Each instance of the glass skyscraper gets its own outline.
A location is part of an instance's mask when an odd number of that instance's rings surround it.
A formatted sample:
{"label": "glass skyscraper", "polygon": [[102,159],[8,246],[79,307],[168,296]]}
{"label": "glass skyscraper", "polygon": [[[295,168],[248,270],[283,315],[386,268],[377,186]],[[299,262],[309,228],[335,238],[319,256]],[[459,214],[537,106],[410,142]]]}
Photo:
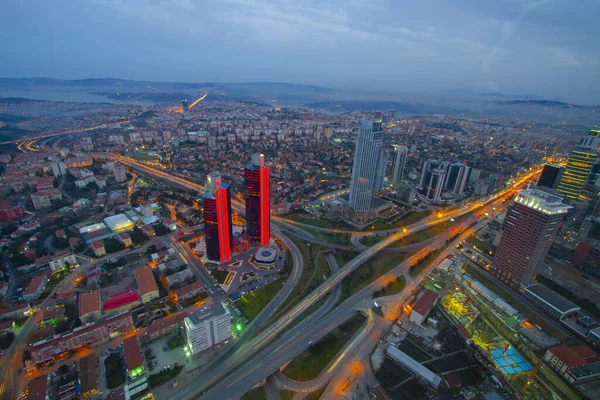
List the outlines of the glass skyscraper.
{"label": "glass skyscraper", "polygon": [[245,188],[246,219],[247,229],[250,240],[254,243],[258,243],[262,246],[268,245],[270,241],[270,203],[269,192],[270,188],[269,177],[269,168],[264,165],[264,155],[260,154],[253,154],[250,163],[246,165],[244,170]]}
{"label": "glass skyscraper", "polygon": [[366,120],[361,121],[356,141],[349,198],[349,205],[355,212],[366,212],[370,210],[374,198],[377,192],[381,190],[387,162],[383,148],[382,138],[383,134],[382,123],[381,118],[374,121]]}

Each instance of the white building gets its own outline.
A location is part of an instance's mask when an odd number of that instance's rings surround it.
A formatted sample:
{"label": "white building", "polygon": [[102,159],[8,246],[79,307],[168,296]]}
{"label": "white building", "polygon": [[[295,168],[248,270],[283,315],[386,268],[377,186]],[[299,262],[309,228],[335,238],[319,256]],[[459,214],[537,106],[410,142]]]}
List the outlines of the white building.
{"label": "white building", "polygon": [[215,303],[203,309],[189,314],[185,319],[184,323],[186,331],[186,337],[189,348],[192,355],[198,354],[230,339],[232,335],[231,316],[221,303]]}
{"label": "white building", "polygon": [[49,262],[50,267],[53,272],[60,269],[64,268],[68,266],[72,266],[78,264],[75,255],[71,252],[67,251],[63,251],[54,255],[50,257]]}
{"label": "white building", "polygon": [[122,182],[127,180],[126,172],[125,169],[124,165],[119,163],[115,163],[113,167],[113,171],[115,179],[118,182]]}

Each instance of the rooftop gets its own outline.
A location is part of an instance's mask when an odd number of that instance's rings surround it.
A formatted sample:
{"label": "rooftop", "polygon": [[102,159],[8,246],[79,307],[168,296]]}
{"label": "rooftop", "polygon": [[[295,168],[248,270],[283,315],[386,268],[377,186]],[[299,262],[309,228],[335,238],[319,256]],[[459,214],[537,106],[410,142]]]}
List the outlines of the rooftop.
{"label": "rooftop", "polygon": [[86,393],[98,387],[98,368],[95,355],[92,354],[83,358],[79,362],[79,373],[81,388],[81,393]]}
{"label": "rooftop", "polygon": [[599,375],[600,373],[600,361],[596,362],[593,362],[582,367],[576,368],[568,372],[577,379],[578,379],[590,376]]}
{"label": "rooftop", "polygon": [[203,321],[212,317],[224,314],[227,312],[221,303],[215,303],[203,309],[193,312],[188,315],[188,317],[194,325],[197,325],[203,322]]}
{"label": "rooftop", "polygon": [[521,204],[547,215],[551,215],[567,213],[571,206],[563,203],[563,198],[532,187],[532,189],[519,190],[514,202],[520,204]]}
{"label": "rooftop", "polygon": [[134,272],[138,287],[142,296],[148,293],[153,292],[157,292],[158,288],[153,274],[150,266],[143,266],[135,269]]}
{"label": "rooftop", "polygon": [[28,387],[28,391],[27,400],[45,400],[46,396],[48,376],[47,375],[43,375],[37,378],[36,378],[29,382]]}
{"label": "rooftop", "polygon": [[98,290],[92,290],[92,291],[85,293],[80,294],[79,299],[79,315],[80,319],[83,315],[97,311],[100,311],[100,301],[99,294]]}
{"label": "rooftop", "polygon": [[568,368],[572,368],[600,361],[600,359],[592,349],[586,345],[569,346],[565,345],[558,345],[547,350],[563,362]]}
{"label": "rooftop", "polygon": [[438,298],[438,296],[434,291],[427,290],[418,300],[414,305],[413,310],[414,311],[422,315],[427,314]]}
{"label": "rooftop", "polygon": [[570,311],[577,311],[581,308],[543,285],[538,283],[539,284],[534,284],[527,287],[526,292],[529,292],[540,299],[547,303],[555,309],[563,314]]}
{"label": "rooftop", "polygon": [[143,362],[138,341],[137,336],[133,336],[123,340],[124,350],[127,367],[128,370],[131,371],[143,365]]}
{"label": "rooftop", "polygon": [[111,296],[102,303],[104,311],[106,311],[124,306],[125,305],[138,301],[139,301],[139,295],[137,291],[128,290],[123,292],[117,293]]}
{"label": "rooftop", "polygon": [[23,294],[26,295],[32,294],[36,292],[42,282],[46,277],[45,275],[35,275],[31,280],[27,286],[26,289]]}

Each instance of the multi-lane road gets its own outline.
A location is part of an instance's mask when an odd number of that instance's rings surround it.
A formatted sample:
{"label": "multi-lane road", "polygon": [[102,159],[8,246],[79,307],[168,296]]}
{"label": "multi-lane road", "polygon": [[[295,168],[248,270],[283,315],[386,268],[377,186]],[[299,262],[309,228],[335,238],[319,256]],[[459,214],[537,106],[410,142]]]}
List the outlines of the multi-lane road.
{"label": "multi-lane road", "polygon": [[[502,191],[482,202],[474,202],[470,205],[446,212],[441,217],[431,216],[400,230],[389,230],[390,235],[363,252],[330,277],[315,290],[302,299],[297,305],[254,339],[240,351],[236,352],[232,358],[223,363],[222,368],[213,368],[202,377],[182,388],[173,398],[178,399],[187,399],[196,398],[204,394],[210,398],[214,385],[229,376],[231,372],[246,362],[249,358],[284,332],[298,316],[302,314],[317,301],[336,286],[357,268],[379,252],[402,238],[433,226],[439,223],[459,217],[468,213],[475,212],[499,198],[505,198],[511,195],[515,189],[534,177],[540,171],[536,170],[523,176],[512,186]],[[120,161],[128,165],[132,164],[147,173],[195,190],[201,190],[201,185],[189,181],[183,178],[173,176],[167,173],[119,156]],[[337,307],[335,315],[341,318],[342,314]],[[274,218],[273,222],[277,223],[279,219]],[[290,221],[283,221],[287,223],[293,223]],[[231,382],[229,377],[226,381]]]}

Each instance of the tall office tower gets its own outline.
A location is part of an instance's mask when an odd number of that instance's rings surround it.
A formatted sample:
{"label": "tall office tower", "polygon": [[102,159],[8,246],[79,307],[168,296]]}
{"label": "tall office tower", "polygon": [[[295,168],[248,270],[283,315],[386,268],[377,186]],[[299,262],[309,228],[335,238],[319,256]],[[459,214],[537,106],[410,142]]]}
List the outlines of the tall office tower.
{"label": "tall office tower", "polygon": [[385,180],[387,173],[387,168],[389,156],[389,150],[382,150],[379,165],[379,173],[377,176],[375,187],[375,193],[381,192],[383,188]]}
{"label": "tall office tower", "polygon": [[464,164],[460,163],[454,163],[449,166],[448,171],[446,177],[445,188],[449,190],[458,195],[464,193],[468,180],[471,168]]}
{"label": "tall office tower", "polygon": [[542,187],[546,187],[556,189],[565,168],[550,164],[545,164],[537,184],[537,186]]}
{"label": "tall office tower", "polygon": [[504,229],[490,271],[496,277],[515,289],[519,289],[521,285],[525,285],[533,280],[539,271],[550,248],[561,222],[571,207],[563,203],[563,198],[542,191],[538,189],[528,189],[519,191],[505,218]]}
{"label": "tall office tower", "polygon": [[221,177],[219,173],[210,173],[208,177],[203,197],[206,251],[208,259],[214,261],[225,262],[231,260],[231,251],[233,244],[231,202],[230,188],[228,184],[221,182]]}
{"label": "tall office tower", "polygon": [[596,191],[592,195],[585,213],[585,216],[591,215],[594,216],[600,216],[600,193]]}
{"label": "tall office tower", "polygon": [[393,120],[395,117],[395,110],[393,109],[389,109],[388,112],[388,120]]}
{"label": "tall office tower", "polygon": [[564,172],[557,187],[558,191],[570,199],[578,199],[589,176],[593,166],[595,164],[598,154],[598,152],[594,149],[577,146],[572,152],[569,158]]}
{"label": "tall office tower", "polygon": [[557,142],[553,141],[547,146],[545,154],[544,159],[551,159],[555,157],[558,144]]}
{"label": "tall office tower", "polygon": [[444,184],[446,175],[446,171],[442,169],[437,168],[430,171],[428,180],[423,188],[422,194],[429,200],[436,204],[441,198],[442,191]]}
{"label": "tall office tower", "polygon": [[596,130],[592,130],[587,136],[582,138],[579,144],[573,150],[568,160],[567,165],[558,185],[557,190],[570,199],[578,199],[589,176],[598,156],[598,148],[600,145],[600,131]]}
{"label": "tall office tower", "polygon": [[251,162],[246,165],[244,170],[246,214],[247,229],[251,242],[258,243],[262,246],[268,245],[270,241],[270,187],[269,168],[264,165],[264,154],[253,154],[251,158]]}
{"label": "tall office tower", "polygon": [[189,109],[189,104],[188,100],[183,100],[182,103],[182,107],[183,111],[188,111]]}
{"label": "tall office tower", "polygon": [[231,316],[219,301],[201,310],[190,313],[184,320],[187,343],[192,355],[196,355],[230,339],[232,336]]}
{"label": "tall office tower", "polygon": [[419,184],[419,188],[423,188],[430,179],[431,171],[438,168],[440,164],[437,160],[430,159],[423,162],[421,172]]}
{"label": "tall office tower", "polygon": [[397,186],[401,183],[404,173],[408,152],[408,148],[405,146],[393,145],[394,151],[394,157],[392,166],[391,183],[392,185]]}
{"label": "tall office tower", "polygon": [[366,212],[370,210],[372,202],[379,187],[382,183],[384,177],[381,177],[383,160],[384,154],[382,150],[382,137],[383,135],[381,119],[377,119],[373,122],[368,120],[361,121],[356,142],[349,199],[349,205],[352,210],[359,212]]}

